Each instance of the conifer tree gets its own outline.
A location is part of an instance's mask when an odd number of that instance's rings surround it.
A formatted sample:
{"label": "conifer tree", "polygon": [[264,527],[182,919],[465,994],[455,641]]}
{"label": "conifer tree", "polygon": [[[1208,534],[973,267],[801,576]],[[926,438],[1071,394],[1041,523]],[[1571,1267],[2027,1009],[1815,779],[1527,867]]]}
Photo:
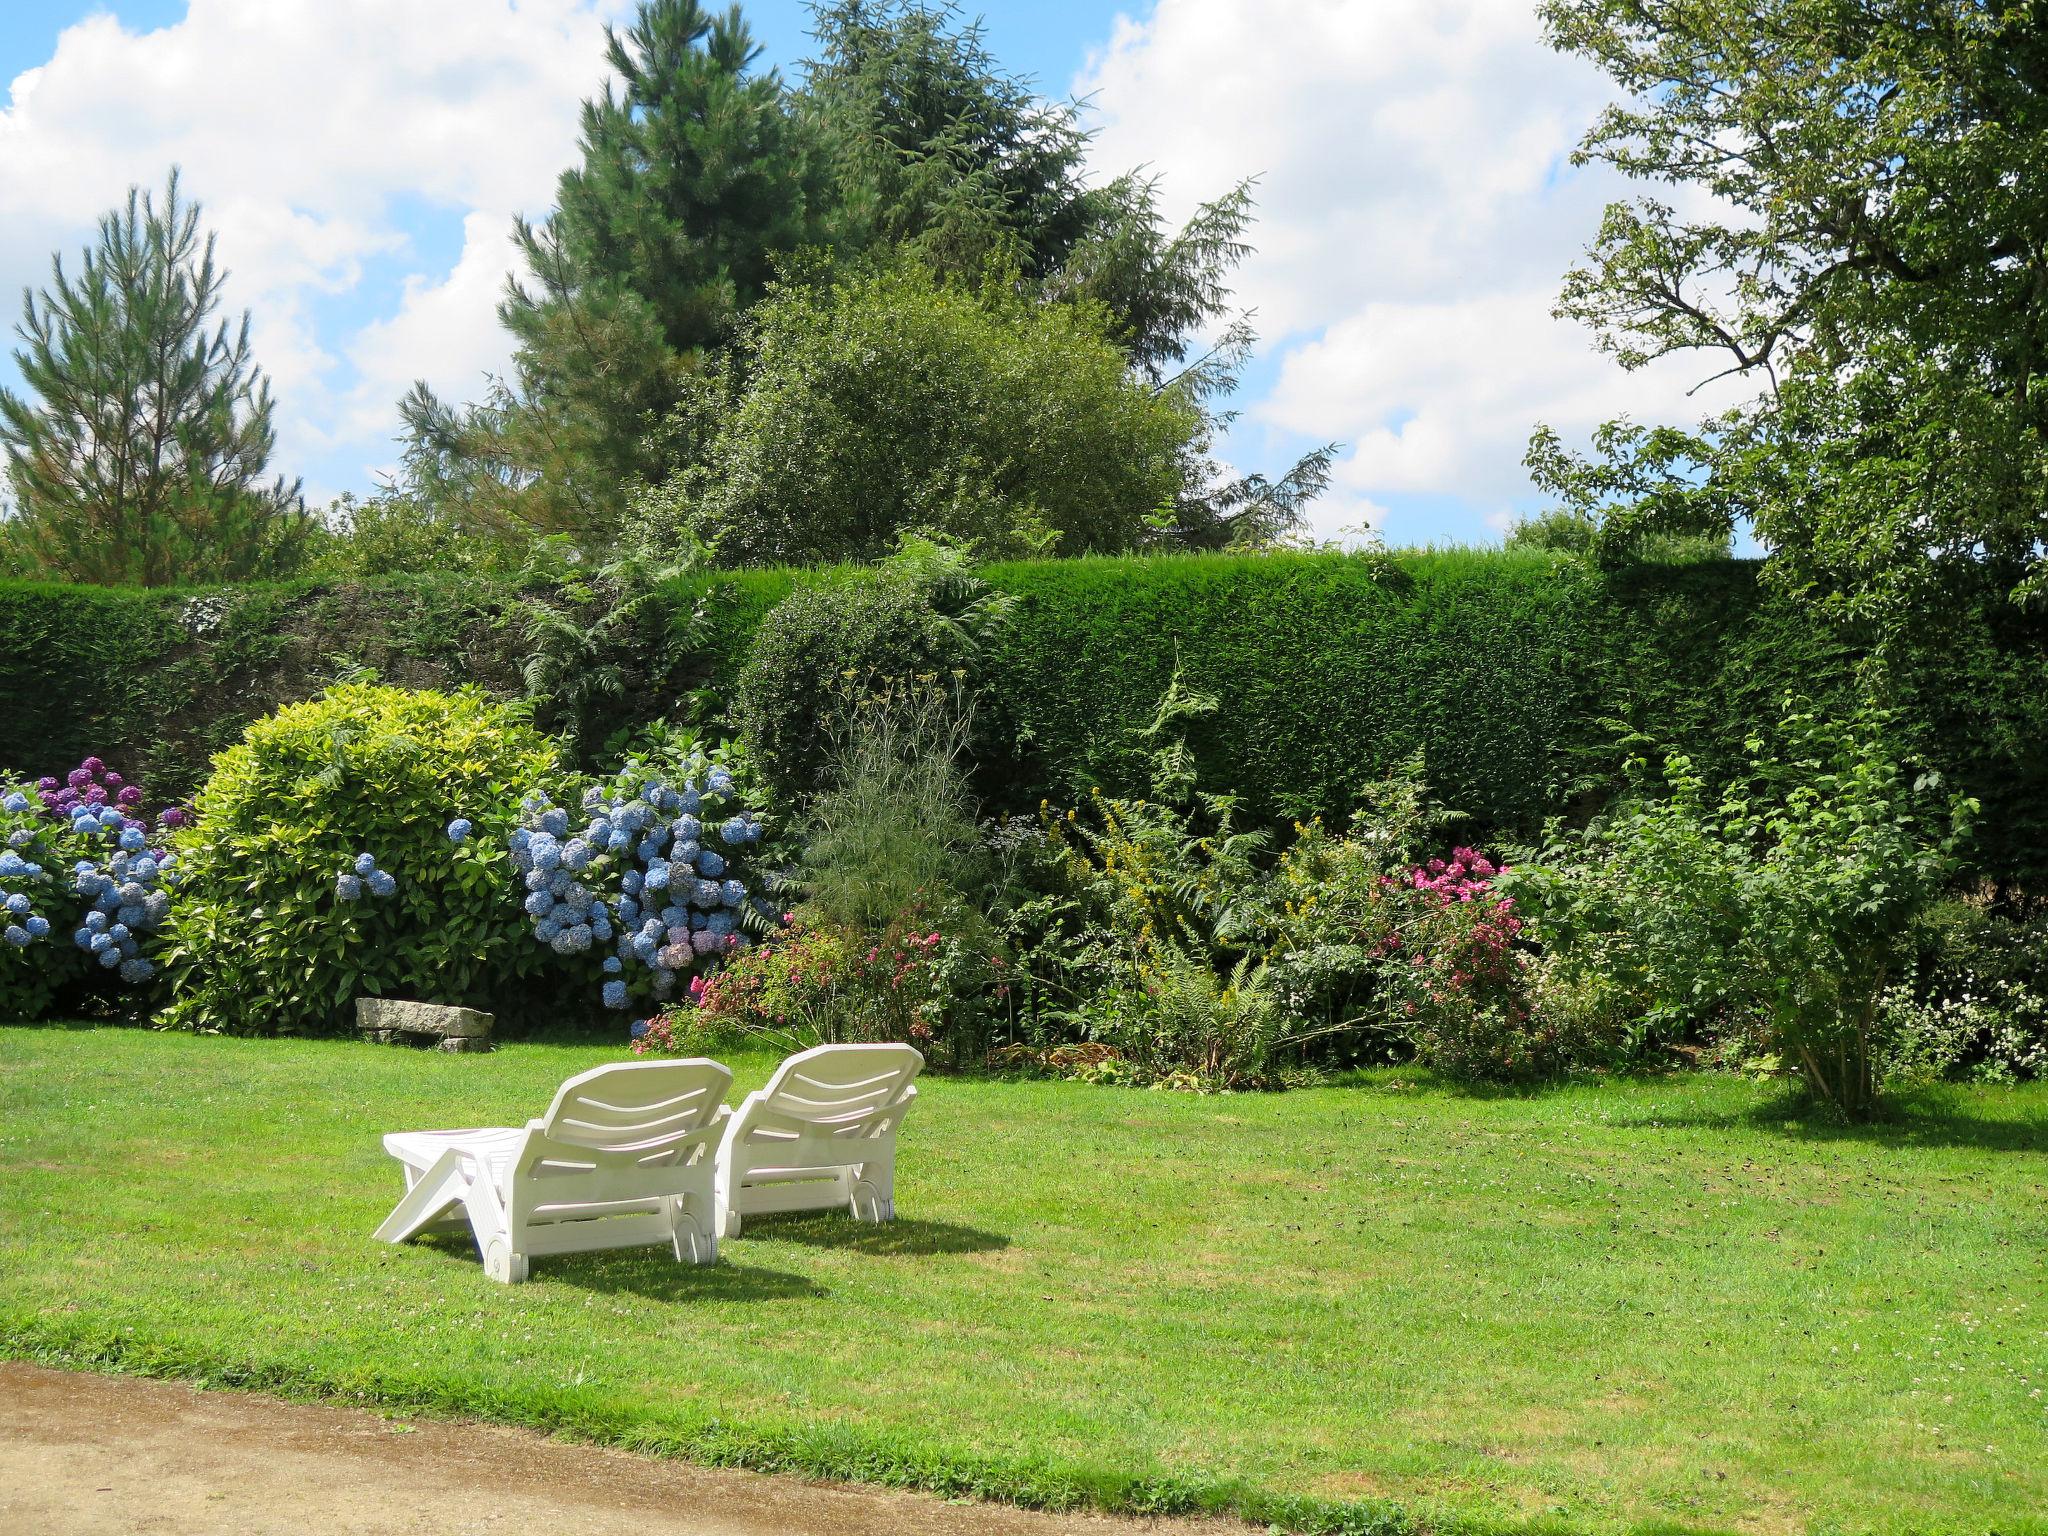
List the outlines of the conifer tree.
{"label": "conifer tree", "polygon": [[25,293],[16,360],[31,399],[0,388],[0,440],[14,509],[5,530],[12,562],[42,574],[86,582],[155,585],[275,574],[296,558],[307,525],[298,483],[260,483],[275,443],[270,383],[251,357],[248,320],[213,322],[227,273],[216,265],[214,236],[200,231],[200,206],[183,198],[173,170],[161,202],[132,188],[124,207],[105,215],[75,277],[55,257],[50,287]]}
{"label": "conifer tree", "polygon": [[714,17],[696,0],[645,0],[625,31],[608,30],[608,60],[619,81],[583,104],[580,163],[562,174],[553,213],[516,230],[528,275],[511,283],[499,314],[517,342],[515,374],[480,408],[451,412],[419,385],[402,405],[417,448],[475,471],[468,488],[507,522],[604,540],[630,485],[661,473],[645,441],[681,393],[707,350],[730,338],[739,316],[767,290],[774,257],[816,238],[817,179],[803,129],[792,117],[779,75],[753,71],[760,53],[736,7]]}

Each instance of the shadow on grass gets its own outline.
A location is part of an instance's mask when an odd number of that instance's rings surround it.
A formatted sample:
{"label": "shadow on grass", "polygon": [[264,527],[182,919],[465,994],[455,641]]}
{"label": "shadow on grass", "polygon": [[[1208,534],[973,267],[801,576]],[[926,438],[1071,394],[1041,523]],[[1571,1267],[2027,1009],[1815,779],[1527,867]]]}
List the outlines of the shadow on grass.
{"label": "shadow on grass", "polygon": [[872,1256],[886,1257],[978,1253],[1000,1250],[1011,1245],[1007,1236],[957,1224],[901,1217],[882,1224],[855,1222],[844,1212],[835,1211],[745,1217],[742,1234],[735,1242],[742,1244],[756,1237],[820,1248],[831,1248]]}
{"label": "shadow on grass", "polygon": [[1765,1101],[1735,1111],[1683,1110],[1618,1119],[1612,1123],[1634,1129],[1735,1129],[1764,1130],[1811,1142],[1860,1142],[1885,1148],[1950,1147],[1999,1152],[2048,1152],[2048,1120],[1994,1117],[1983,1106],[1948,1088],[1930,1087],[1892,1092],[1882,1098],[1869,1119],[1850,1122],[1796,1088],[1789,1088]]}
{"label": "shadow on grass", "polygon": [[[719,1302],[752,1302],[787,1299],[820,1299],[830,1295],[828,1289],[809,1277],[734,1261],[739,1257],[731,1246],[722,1245],[718,1262],[710,1267],[677,1262],[668,1246],[645,1247],[536,1257],[530,1261],[530,1280],[557,1283],[609,1294],[631,1294],[654,1300],[684,1303]],[[479,1263],[476,1246],[467,1233],[429,1233],[415,1240],[415,1245],[472,1266]]]}

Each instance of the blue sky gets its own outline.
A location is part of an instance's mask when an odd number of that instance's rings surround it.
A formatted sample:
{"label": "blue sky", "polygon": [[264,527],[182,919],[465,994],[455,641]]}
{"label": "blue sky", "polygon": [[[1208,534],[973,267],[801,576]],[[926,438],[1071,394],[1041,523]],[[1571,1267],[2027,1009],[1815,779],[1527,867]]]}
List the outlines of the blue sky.
{"label": "blue sky", "polygon": [[[1375,525],[1391,543],[1487,541],[1535,502],[1518,464],[1536,420],[1579,438],[1610,414],[1690,420],[1710,401],[1687,400],[1684,364],[1627,377],[1548,312],[1560,278],[1617,188],[1601,173],[1568,166],[1571,143],[1607,95],[1604,82],[1543,48],[1525,0],[1381,0],[1357,9],[1315,0],[1138,0],[1119,6],[1045,0],[982,8],[994,52],[1052,94],[1088,94],[1103,174],[1144,163],[1163,175],[1169,209],[1181,213],[1245,175],[1260,175],[1261,223],[1238,289],[1264,337],[1224,451],[1241,468],[1276,469],[1321,440],[1346,445],[1318,532]],[[204,203],[281,402],[278,467],[303,475],[314,497],[367,488],[393,459],[394,401],[415,376],[463,398],[506,356],[490,310],[509,263],[510,215],[544,212],[554,177],[573,154],[575,106],[601,79],[601,24],[623,0],[111,0],[0,6],[0,289],[41,281],[52,249],[74,252],[131,181],[156,182],[173,159]],[[770,60],[792,72],[808,51],[807,10],[798,0],[757,0],[744,8]]]}

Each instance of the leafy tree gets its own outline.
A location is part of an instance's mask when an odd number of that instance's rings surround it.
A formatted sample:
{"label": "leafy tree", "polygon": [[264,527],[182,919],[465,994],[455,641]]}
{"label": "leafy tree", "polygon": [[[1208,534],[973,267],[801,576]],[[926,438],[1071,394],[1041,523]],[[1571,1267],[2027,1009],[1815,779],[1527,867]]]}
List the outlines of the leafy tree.
{"label": "leafy tree", "polygon": [[161,202],[132,188],[124,208],[105,215],[75,277],[55,258],[50,288],[25,293],[16,360],[34,402],[0,388],[0,433],[15,509],[6,531],[10,562],[40,573],[79,581],[152,585],[241,579],[280,572],[296,560],[307,525],[297,482],[260,483],[275,443],[269,382],[251,358],[247,312],[237,326],[212,322],[227,275],[215,262],[214,236],[200,233],[200,206],[182,199],[174,170]]}
{"label": "leafy tree", "polygon": [[700,463],[643,501],[645,514],[683,522],[727,562],[752,563],[873,560],[891,551],[904,531],[926,531],[995,551],[1128,549],[1148,537],[1150,515],[1180,492],[1182,458],[1201,425],[1187,399],[1136,380],[1093,306],[1030,304],[998,284],[978,296],[942,284],[915,263],[896,270],[780,289],[752,315],[730,393]]}
{"label": "leafy tree", "polygon": [[479,498],[506,520],[604,538],[616,517],[626,484],[662,473],[644,442],[708,350],[729,340],[740,315],[766,291],[774,257],[816,239],[822,190],[812,153],[776,72],[754,70],[760,54],[736,8],[714,17],[695,0],[645,0],[624,33],[608,29],[608,58],[620,84],[583,104],[580,164],[562,173],[554,211],[541,224],[520,223],[516,235],[529,275],[511,283],[499,315],[517,340],[516,377],[495,387],[481,407],[452,412],[419,385],[404,408],[420,450],[462,467],[443,487]]}
{"label": "leafy tree", "polygon": [[[1247,323],[1229,318],[1228,274],[1249,251],[1250,185],[1235,187],[1176,230],[1160,215],[1156,180],[1133,174],[1093,187],[1084,176],[1087,135],[1072,104],[1048,102],[990,55],[979,28],[924,0],[825,0],[813,7],[819,50],[798,92],[751,68],[757,55],[736,9],[714,20],[693,0],[642,0],[634,25],[611,39],[612,64],[623,84],[585,105],[583,162],[562,177],[555,212],[519,235],[528,271],[500,311],[519,341],[515,369],[476,405],[452,410],[421,387],[403,404],[415,460],[432,466],[432,494],[462,500],[502,526],[567,533],[596,553],[621,538],[621,505],[637,498],[640,531],[674,532],[677,487],[704,481],[708,453],[756,360],[755,329],[740,323],[781,271],[792,289],[841,277],[841,294],[875,293],[865,274],[917,263],[958,293],[979,293],[1008,326],[1033,302],[1074,309],[1069,328],[1107,340],[1164,411],[1192,411],[1198,429],[1179,435],[1179,485],[1114,514],[1129,521],[1157,513],[1167,534],[1200,545],[1263,540],[1291,527],[1327,478],[1328,450],[1273,478],[1227,474],[1209,448],[1230,417],[1217,409],[1252,341]],[[972,475],[946,493],[927,483],[916,500],[955,498],[936,526],[961,531]],[[841,548],[885,548],[900,518],[884,507],[873,530]],[[977,531],[1013,539],[1007,501],[984,508]],[[942,479],[954,470],[948,433],[928,469]],[[1221,329],[1218,343],[1198,351],[1195,339]]]}
{"label": "leafy tree", "polygon": [[2025,0],[1546,0],[1541,11],[1554,45],[1597,62],[1629,94],[1594,123],[1576,156],[1679,191],[1611,205],[1583,266],[1568,276],[1559,309],[1594,325],[1625,368],[1673,353],[1699,353],[1756,382],[1758,398],[1685,434],[1616,424],[1593,462],[1574,466],[1538,445],[1571,505],[1607,513],[1615,542],[1650,528],[1725,530],[1746,517],[1772,551],[1776,577],[1847,616],[1887,626],[1926,609],[1954,579],[1987,575],[2023,599],[2048,589],[2048,396],[2036,378],[2048,353],[2048,32]]}

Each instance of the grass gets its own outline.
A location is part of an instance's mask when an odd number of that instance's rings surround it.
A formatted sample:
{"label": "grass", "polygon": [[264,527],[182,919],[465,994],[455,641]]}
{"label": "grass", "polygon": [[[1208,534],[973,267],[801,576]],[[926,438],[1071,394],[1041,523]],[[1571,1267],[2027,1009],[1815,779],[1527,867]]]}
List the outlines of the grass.
{"label": "grass", "polygon": [[[400,1186],[377,1138],[385,1129],[514,1121],[537,1112],[561,1077],[607,1058],[604,1048],[516,1044],[484,1058],[427,1055],[342,1043],[197,1039],[132,1031],[0,1028],[0,1352],[496,1418],[659,1452],[1061,1506],[1227,1511],[1300,1529],[1624,1532],[2048,1531],[2048,1087],[1948,1092],[1910,1102],[1886,1124],[1853,1132],[1808,1123],[1758,1085],[1703,1076],[1474,1099],[1396,1075],[1283,1095],[1204,1098],[1044,1083],[932,1080],[904,1135],[897,1224],[857,1229],[837,1214],[760,1220],[707,1272],[678,1267],[658,1250],[537,1261],[527,1287],[492,1286],[462,1243],[437,1239],[395,1250],[367,1239]],[[739,1058],[740,1087],[757,1085],[772,1063]]]}

